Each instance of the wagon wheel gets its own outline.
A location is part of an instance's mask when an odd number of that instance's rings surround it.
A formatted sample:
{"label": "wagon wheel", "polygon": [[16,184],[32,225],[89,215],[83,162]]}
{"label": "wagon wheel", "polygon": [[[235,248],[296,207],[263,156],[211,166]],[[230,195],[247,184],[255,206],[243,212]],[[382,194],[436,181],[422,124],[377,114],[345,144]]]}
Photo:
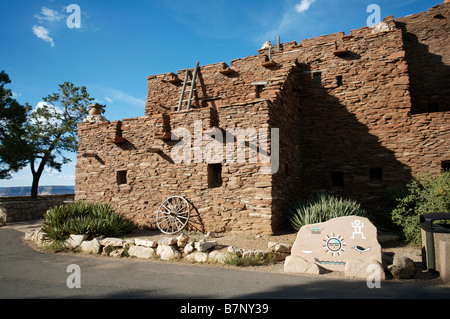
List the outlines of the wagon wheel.
{"label": "wagon wheel", "polygon": [[187,224],[189,219],[190,213],[190,206],[188,202],[185,198],[178,196],[173,196],[166,199],[160,206],[157,212],[156,220],[157,226],[162,233],[169,234],[175,234],[183,230]]}

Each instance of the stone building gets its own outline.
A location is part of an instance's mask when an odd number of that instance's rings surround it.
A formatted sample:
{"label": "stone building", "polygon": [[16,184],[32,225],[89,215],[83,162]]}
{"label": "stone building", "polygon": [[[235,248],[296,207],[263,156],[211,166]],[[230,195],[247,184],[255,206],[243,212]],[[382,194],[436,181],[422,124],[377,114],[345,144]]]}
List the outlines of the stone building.
{"label": "stone building", "polygon": [[[89,116],[79,127],[79,151],[76,172],[76,199],[110,203],[141,226],[155,227],[156,211],[165,198],[176,195],[185,197],[191,204],[190,228],[202,231],[241,231],[269,234],[285,226],[286,212],[296,200],[314,191],[323,190],[358,200],[371,214],[375,223],[382,218],[386,192],[393,186],[406,184],[411,178],[425,173],[438,174],[450,164],[450,3],[432,7],[426,12],[396,19],[387,16],[380,25],[353,30],[347,35],[341,32],[305,40],[266,46],[253,56],[199,67],[194,83],[187,83],[186,74],[193,76],[194,69],[148,77],[148,95],[144,116],[110,122],[98,115]],[[219,131],[222,135],[224,157],[207,161],[205,153],[211,145],[217,147]],[[173,158],[185,145],[190,146],[183,163]],[[235,135],[241,130],[250,134],[243,144]],[[246,148],[245,158],[237,160],[238,144]],[[273,174],[261,173],[272,164]],[[195,85],[191,101],[189,85]],[[190,108],[185,101],[179,109],[180,100],[189,100]],[[185,81],[187,94],[181,96]],[[252,140],[251,132],[257,133],[257,138]],[[237,152],[225,152],[229,146]],[[180,132],[185,134],[180,142]],[[217,143],[212,144],[212,134]],[[257,153],[256,159],[249,154]]]}

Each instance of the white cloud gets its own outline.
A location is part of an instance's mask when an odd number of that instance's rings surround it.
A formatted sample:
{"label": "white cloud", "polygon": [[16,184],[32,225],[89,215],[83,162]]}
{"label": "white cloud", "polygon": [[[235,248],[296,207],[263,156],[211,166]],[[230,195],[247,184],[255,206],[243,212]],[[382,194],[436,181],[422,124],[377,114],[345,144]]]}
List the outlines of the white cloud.
{"label": "white cloud", "polygon": [[41,23],[44,21],[50,21],[48,22],[58,21],[64,18],[64,15],[61,14],[56,11],[46,7],[42,7],[41,10],[41,15],[36,14],[36,15],[33,16],[38,19]]}
{"label": "white cloud", "polygon": [[34,34],[39,38],[51,44],[51,47],[54,47],[54,43],[53,38],[52,39],[49,35],[49,32],[45,27],[41,26],[34,25],[32,29]]}
{"label": "white cloud", "polygon": [[[62,123],[63,110],[58,107],[43,101],[40,101],[32,111],[33,116],[30,120],[31,123],[35,124],[38,122],[44,125],[49,125],[59,127]],[[40,116],[38,112],[40,108],[42,108],[46,109],[50,118],[46,118],[42,116]]]}
{"label": "white cloud", "polygon": [[295,6],[295,10],[300,13],[306,11],[310,8],[311,4],[315,2],[315,0],[301,0],[301,3],[300,3]]}
{"label": "white cloud", "polygon": [[147,100],[143,99],[129,95],[129,94],[120,90],[112,88],[103,88],[100,90],[104,92],[105,97],[104,99],[109,103],[115,103],[116,101],[120,102],[125,105],[132,105],[140,107],[145,107],[146,101]]}

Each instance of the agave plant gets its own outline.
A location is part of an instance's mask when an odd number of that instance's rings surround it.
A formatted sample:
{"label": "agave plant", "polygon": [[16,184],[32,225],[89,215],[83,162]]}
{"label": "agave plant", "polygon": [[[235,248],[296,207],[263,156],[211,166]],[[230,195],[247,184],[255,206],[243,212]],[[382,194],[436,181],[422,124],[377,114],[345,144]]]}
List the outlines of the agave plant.
{"label": "agave plant", "polygon": [[84,234],[90,237],[105,236],[121,236],[127,234],[134,228],[134,224],[123,216],[116,213],[110,205],[104,204],[96,204],[83,201],[80,201],[65,205],[56,206],[48,210],[44,215],[43,230],[44,235],[47,240],[64,241],[72,234]]}
{"label": "agave plant", "polygon": [[354,215],[359,216],[364,216],[366,215],[365,211],[361,208],[360,204],[352,200],[340,198],[324,193],[317,193],[309,198],[308,200],[302,200],[289,211],[289,219],[294,230],[298,231],[304,225],[324,222],[331,219],[344,216],[350,216]]}

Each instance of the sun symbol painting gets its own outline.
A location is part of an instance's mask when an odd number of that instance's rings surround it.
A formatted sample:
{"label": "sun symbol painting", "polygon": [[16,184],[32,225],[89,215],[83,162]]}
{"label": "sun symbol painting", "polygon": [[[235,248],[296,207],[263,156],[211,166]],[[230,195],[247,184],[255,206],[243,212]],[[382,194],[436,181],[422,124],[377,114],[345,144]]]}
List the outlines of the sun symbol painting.
{"label": "sun symbol painting", "polygon": [[302,227],[299,231],[296,239],[291,250],[291,256],[286,258],[284,268],[286,272],[291,272],[298,273],[311,271],[319,266],[319,271],[345,271],[346,266],[350,260],[356,260],[364,262],[375,261],[381,264],[381,247],[377,239],[377,230],[367,217],[356,216],[346,216],[337,218],[321,223],[309,224]]}
{"label": "sun symbol painting", "polygon": [[345,252],[345,247],[346,245],[343,240],[342,236],[333,234],[330,236],[327,235],[325,239],[323,240],[324,244],[323,246],[326,250],[327,253],[332,255],[333,256],[339,256],[343,253]]}

